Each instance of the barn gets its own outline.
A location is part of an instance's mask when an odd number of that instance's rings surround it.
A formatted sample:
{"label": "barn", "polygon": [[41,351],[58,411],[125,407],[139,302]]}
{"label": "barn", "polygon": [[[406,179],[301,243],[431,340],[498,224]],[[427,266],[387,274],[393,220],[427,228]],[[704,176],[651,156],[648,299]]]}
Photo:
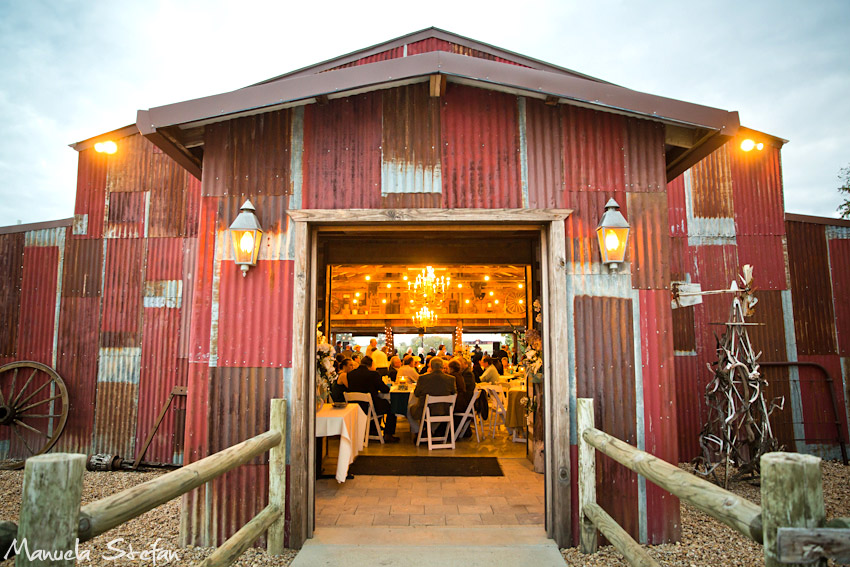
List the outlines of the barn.
{"label": "barn", "polygon": [[[431,27],[234,91],[139,111],[135,123],[72,145],[79,157],[74,218],[0,228],[0,365],[31,360],[53,368],[67,386],[67,422],[51,451],[134,456],[170,401],[145,458],[155,463],[188,464],[268,429],[271,398],[288,399],[287,544],[299,548],[315,529],[315,328],[390,335],[417,330],[404,301],[375,287],[380,280],[389,289],[407,277],[399,266],[456,266],[455,281],[476,281],[476,265],[518,277],[525,287],[520,295],[496,288],[504,303],[473,309],[457,290],[440,324],[457,334],[533,326],[543,335],[545,528],[562,548],[577,542],[575,399],[594,397],[597,427],[672,463],[687,461],[699,454],[698,435],[707,415],[703,395],[716,357],[715,323],[728,319],[729,299],[717,294],[675,309],[670,291],[682,283],[714,291],[728,288],[746,263],[754,265],[758,302],[750,335],[764,362],[770,397],[783,396],[786,404],[773,415],[776,438],[789,449],[837,459],[845,451],[850,363],[850,222],[785,214],[781,165],[783,139],[742,126],[737,113],[647,94]],[[218,545],[266,506],[268,495],[268,462],[259,458],[183,497],[180,541],[187,545]],[[680,538],[679,500],[605,458],[597,471],[599,503],[638,540],[655,544]],[[596,228],[612,197],[631,226],[625,262],[614,272],[602,262]],[[249,199],[263,230],[256,266],[240,270],[228,229]],[[23,458],[32,450],[34,432],[1,427],[0,458]],[[376,282],[362,287],[372,303],[359,310],[343,279],[376,273]],[[529,307],[535,298],[543,305],[539,323]],[[98,152],[104,142],[115,142],[116,153]],[[744,139],[753,140],[759,149],[742,151]]]}

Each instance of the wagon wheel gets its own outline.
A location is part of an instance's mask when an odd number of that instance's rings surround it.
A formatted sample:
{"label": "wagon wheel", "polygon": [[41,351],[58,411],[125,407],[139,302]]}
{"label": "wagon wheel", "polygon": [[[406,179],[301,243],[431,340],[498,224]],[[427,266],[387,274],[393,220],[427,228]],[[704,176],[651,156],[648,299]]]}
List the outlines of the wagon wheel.
{"label": "wagon wheel", "polygon": [[517,314],[524,313],[526,309],[524,303],[525,295],[526,294],[514,291],[508,291],[505,296],[505,303],[506,311],[510,314]]}
{"label": "wagon wheel", "polygon": [[24,459],[47,452],[56,442],[64,430],[68,415],[69,403],[67,389],[63,380],[52,368],[39,362],[29,361],[21,361],[8,364],[0,367],[0,425],[9,429],[7,437],[17,448],[15,457]]}

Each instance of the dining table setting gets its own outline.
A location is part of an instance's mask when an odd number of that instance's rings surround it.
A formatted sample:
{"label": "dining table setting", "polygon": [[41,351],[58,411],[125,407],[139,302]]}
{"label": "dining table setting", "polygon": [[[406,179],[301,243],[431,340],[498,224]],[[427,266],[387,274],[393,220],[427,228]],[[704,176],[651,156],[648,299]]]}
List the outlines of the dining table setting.
{"label": "dining table setting", "polygon": [[[316,412],[316,438],[324,438],[334,436],[340,436],[337,466],[334,476],[338,482],[343,483],[349,477],[348,472],[349,466],[363,449],[366,435],[368,422],[367,417],[358,403],[326,403]],[[321,477],[321,445],[317,443],[317,473]]]}

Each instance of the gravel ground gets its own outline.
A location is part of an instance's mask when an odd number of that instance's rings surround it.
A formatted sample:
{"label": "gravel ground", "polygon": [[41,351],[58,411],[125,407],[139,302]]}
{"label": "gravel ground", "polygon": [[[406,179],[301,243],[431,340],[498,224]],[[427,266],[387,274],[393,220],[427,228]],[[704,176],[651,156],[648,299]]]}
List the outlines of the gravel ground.
{"label": "gravel ground", "polygon": [[[149,551],[158,538],[157,549],[174,552],[178,558],[168,561],[157,559],[156,565],[194,564],[212,553],[212,548],[179,548],[178,543],[179,521],[179,497],[81,546],[81,550],[90,550],[91,561],[80,564],[111,566],[122,565],[152,565],[153,561],[130,560],[128,551]],[[686,567],[743,566],[763,565],[763,554],[760,546],[688,505],[682,503],[682,542],[648,547],[649,553],[665,565]],[[147,472],[85,473],[82,500],[85,504],[162,475],[164,471]],[[824,495],[827,519],[839,516],[850,516],[850,468],[834,462],[823,462]],[[18,521],[23,471],[0,471],[0,520]],[[627,566],[621,555],[609,546],[605,546],[596,555],[582,555],[577,548],[562,549],[562,553],[568,565],[605,566]],[[234,564],[240,566],[270,565],[287,566],[298,551],[288,549],[283,557],[270,557],[261,549],[251,548]],[[732,491],[756,503],[760,503],[760,488],[748,482],[737,482],[731,487]],[[116,559],[108,559],[121,554],[107,546],[117,538],[124,538],[112,546],[128,554]],[[688,464],[681,467],[690,471]],[[4,565],[15,565],[13,560]]]}
{"label": "gravel ground", "polygon": [[[682,524],[682,540],[678,543],[645,547],[650,555],[664,565],[680,567],[751,566],[764,565],[763,548],[737,532],[683,502],[681,506]],[[850,467],[845,467],[839,462],[826,462],[822,463],[825,510],[827,519],[850,516]],[[622,556],[611,546],[604,546],[594,555],[584,555],[576,548],[562,549],[562,554],[569,566],[629,566]],[[755,503],[760,504],[760,486],[741,480],[729,486],[731,491]],[[690,465],[679,465],[685,470],[694,471]]]}

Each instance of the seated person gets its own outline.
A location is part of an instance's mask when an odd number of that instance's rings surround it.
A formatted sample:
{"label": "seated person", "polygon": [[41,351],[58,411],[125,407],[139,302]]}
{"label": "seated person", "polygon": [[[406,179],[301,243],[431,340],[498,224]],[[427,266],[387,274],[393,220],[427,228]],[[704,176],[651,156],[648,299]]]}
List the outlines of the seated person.
{"label": "seated person", "polygon": [[402,367],[402,363],[399,357],[394,355],[389,362],[389,368],[387,376],[391,382],[395,382],[397,379],[398,370]]}
{"label": "seated person", "polygon": [[480,378],[480,382],[485,383],[498,383],[500,379],[500,375],[497,370],[493,362],[492,358],[488,356],[484,356],[481,361],[481,367],[483,372]]}
{"label": "seated person", "polygon": [[347,373],[357,367],[357,365],[352,359],[344,358],[340,366],[337,380],[331,388],[331,397],[334,402],[345,402],[344,392],[349,391],[348,388]]}
{"label": "seated person", "polygon": [[[411,419],[411,432],[414,436],[415,441],[424,410],[426,395],[437,396],[445,396],[457,393],[455,377],[444,373],[445,363],[441,358],[435,357],[431,360],[430,367],[431,371],[419,377],[416,387],[413,394],[416,398],[416,402],[408,408]],[[431,408],[433,415],[448,415],[449,409],[448,404],[440,404]],[[416,423],[416,434],[412,426]]]}
{"label": "seated person", "polygon": [[413,355],[406,355],[403,364],[398,370],[396,380],[401,377],[404,377],[406,382],[415,384],[420,376],[415,367],[416,359]]}
{"label": "seated person", "polygon": [[[347,379],[349,392],[358,392],[367,393],[371,395],[375,411],[378,416],[385,416],[384,437],[385,442],[390,443],[398,442],[399,438],[394,436],[396,425],[396,416],[392,411],[390,402],[377,394],[382,393],[389,393],[389,386],[384,383],[381,377],[373,368],[373,362],[370,357],[364,356],[359,367],[347,372]],[[363,410],[368,414],[368,406]]]}

